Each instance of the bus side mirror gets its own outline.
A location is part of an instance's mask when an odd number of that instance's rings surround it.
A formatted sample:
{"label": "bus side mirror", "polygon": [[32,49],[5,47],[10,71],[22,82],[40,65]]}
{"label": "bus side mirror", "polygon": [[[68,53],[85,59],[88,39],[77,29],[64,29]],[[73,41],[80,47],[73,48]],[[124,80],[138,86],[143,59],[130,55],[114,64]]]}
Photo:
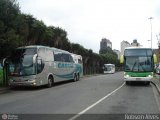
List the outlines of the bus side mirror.
{"label": "bus side mirror", "polygon": [[6,67],[5,66],[7,62],[7,58],[4,58],[2,62],[2,67]]}
{"label": "bus side mirror", "polygon": [[154,53],[153,57],[154,61],[154,64],[157,64],[157,57]]}
{"label": "bus side mirror", "polygon": [[123,64],[124,62],[124,56],[122,54],[120,57],[120,63]]}

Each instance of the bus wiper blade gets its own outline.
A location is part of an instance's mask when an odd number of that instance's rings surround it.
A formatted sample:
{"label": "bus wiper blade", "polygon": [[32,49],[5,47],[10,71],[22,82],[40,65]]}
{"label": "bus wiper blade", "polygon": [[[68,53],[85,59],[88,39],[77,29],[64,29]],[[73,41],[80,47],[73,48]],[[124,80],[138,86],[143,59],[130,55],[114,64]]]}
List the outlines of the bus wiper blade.
{"label": "bus wiper blade", "polygon": [[146,72],[145,68],[140,64],[142,63],[139,63],[139,67],[140,65],[141,67],[142,68],[144,72]]}
{"label": "bus wiper blade", "polygon": [[132,72],[133,71],[136,64],[136,60],[132,68]]}

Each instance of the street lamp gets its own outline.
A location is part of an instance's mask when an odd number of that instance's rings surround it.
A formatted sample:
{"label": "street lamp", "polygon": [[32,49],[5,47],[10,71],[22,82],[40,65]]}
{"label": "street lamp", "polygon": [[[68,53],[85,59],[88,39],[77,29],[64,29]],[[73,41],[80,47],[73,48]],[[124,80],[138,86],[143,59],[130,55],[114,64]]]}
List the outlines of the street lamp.
{"label": "street lamp", "polygon": [[150,45],[150,41],[152,40],[146,40],[148,41],[148,45]]}
{"label": "street lamp", "polygon": [[151,31],[151,50],[152,48],[152,21],[153,17],[151,17],[147,19],[150,19]]}

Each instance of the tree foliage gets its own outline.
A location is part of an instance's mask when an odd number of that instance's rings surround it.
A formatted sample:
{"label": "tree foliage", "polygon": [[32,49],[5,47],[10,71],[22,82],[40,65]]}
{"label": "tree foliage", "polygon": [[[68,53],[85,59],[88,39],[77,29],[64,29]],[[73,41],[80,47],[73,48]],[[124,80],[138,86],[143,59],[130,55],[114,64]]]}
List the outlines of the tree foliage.
{"label": "tree foliage", "polygon": [[98,73],[101,69],[103,64],[106,63],[116,63],[117,57],[114,52],[110,49],[109,48],[105,51],[101,51],[101,54],[94,53],[91,49],[87,49],[77,43],[72,43],[68,40],[67,36],[67,32],[63,29],[59,27],[50,26],[46,26],[43,21],[38,20],[31,15],[27,14],[21,13],[19,6],[16,0],[1,0],[0,3],[0,55],[0,59],[1,59],[10,55],[11,51],[16,48],[20,46],[31,45],[42,45],[59,48],[59,49],[63,49],[69,51],[73,53],[82,55],[83,59],[84,68],[84,72],[85,74]]}
{"label": "tree foliage", "polygon": [[105,48],[107,49],[100,50],[100,54],[102,57],[103,59],[104,57],[103,62],[104,63],[112,63],[117,64],[118,60],[117,62],[118,58],[118,57],[116,53],[109,47]]}

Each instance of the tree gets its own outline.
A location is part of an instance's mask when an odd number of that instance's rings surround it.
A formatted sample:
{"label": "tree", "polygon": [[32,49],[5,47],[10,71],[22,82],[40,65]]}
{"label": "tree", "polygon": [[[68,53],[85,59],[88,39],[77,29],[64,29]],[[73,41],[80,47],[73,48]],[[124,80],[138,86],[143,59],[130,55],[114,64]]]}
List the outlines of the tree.
{"label": "tree", "polygon": [[11,52],[16,46],[17,48],[18,43],[20,43],[20,37],[17,33],[16,27],[15,25],[17,16],[18,16],[20,12],[19,7],[19,6],[15,0],[1,0],[0,3],[0,33],[0,55],[1,55],[0,57],[2,58],[10,54],[10,50]]}
{"label": "tree", "polygon": [[8,56],[12,50],[20,46],[31,45],[43,45],[57,48],[66,50],[76,54],[82,55],[84,67],[84,74],[89,74],[98,73],[103,69],[101,69],[104,63],[111,63],[118,64],[117,59],[117,54],[113,52],[111,48],[109,48],[100,51],[100,54],[94,53],[91,49],[87,49],[85,48],[81,45],[77,43],[71,43],[67,37],[67,32],[63,29],[59,27],[50,26],[46,26],[43,21],[38,20],[31,15],[27,14],[24,14],[20,12],[18,3],[14,0],[1,0],[0,3],[0,44],[0,57],[3,58]]}

